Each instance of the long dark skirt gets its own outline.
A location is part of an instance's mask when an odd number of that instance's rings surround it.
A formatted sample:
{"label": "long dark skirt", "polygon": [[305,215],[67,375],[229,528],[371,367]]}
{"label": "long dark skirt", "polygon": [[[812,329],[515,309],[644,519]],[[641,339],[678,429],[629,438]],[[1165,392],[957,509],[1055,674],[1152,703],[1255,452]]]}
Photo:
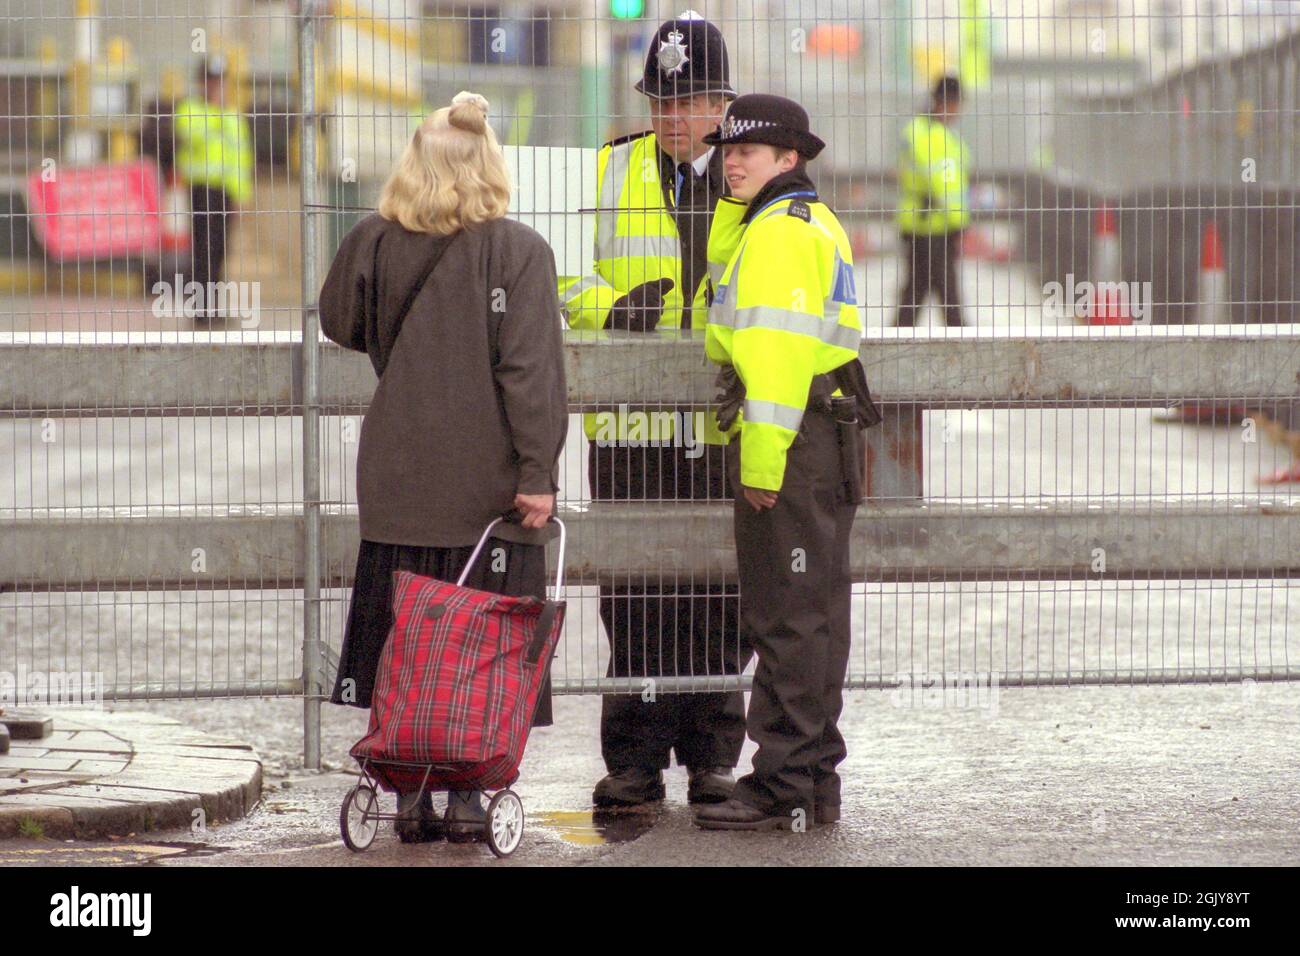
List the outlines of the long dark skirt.
{"label": "long dark skirt", "polygon": [[[379,660],[393,622],[392,601],[392,572],[400,569],[454,583],[470,557],[474,547],[440,548],[387,544],[361,540],[353,592],[336,682],[330,702],[370,708]],[[544,599],[547,580],[544,546],[509,542],[492,537],[487,542],[464,584],[475,589],[511,596],[533,596]],[[532,726],[548,726],[553,722],[549,672],[540,693]],[[505,571],[492,571],[495,548],[505,549]],[[354,682],[353,700],[344,700],[343,682],[350,677]]]}

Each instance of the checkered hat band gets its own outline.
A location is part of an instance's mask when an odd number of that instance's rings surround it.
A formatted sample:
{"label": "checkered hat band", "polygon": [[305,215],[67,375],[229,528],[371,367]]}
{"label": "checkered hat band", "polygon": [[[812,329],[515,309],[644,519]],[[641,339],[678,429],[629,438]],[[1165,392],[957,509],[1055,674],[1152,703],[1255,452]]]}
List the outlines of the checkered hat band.
{"label": "checkered hat band", "polygon": [[766,127],[772,127],[780,125],[770,121],[758,119],[740,119],[728,118],[723,126],[723,136],[728,138],[735,135],[752,129]]}

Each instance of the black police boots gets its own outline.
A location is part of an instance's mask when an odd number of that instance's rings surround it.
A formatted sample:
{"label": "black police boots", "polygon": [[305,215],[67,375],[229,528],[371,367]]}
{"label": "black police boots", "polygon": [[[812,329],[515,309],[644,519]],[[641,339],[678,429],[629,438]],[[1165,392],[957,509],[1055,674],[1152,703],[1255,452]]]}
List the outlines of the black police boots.
{"label": "black police boots", "polygon": [[599,781],[593,792],[593,804],[597,807],[632,806],[663,800],[665,795],[662,771],[657,769],[632,768],[627,770],[609,774]]}
{"label": "black police boots", "polygon": [[732,769],[728,767],[688,769],[688,803],[693,804],[708,804],[721,803],[730,798],[735,785]]}
{"label": "black police boots", "polygon": [[[701,807],[695,811],[694,823],[698,826],[705,829],[751,830],[789,830],[794,828],[795,814],[771,815],[734,798],[721,803]],[[823,826],[837,823],[840,818],[840,804],[820,804],[815,807],[811,823],[815,826]]]}
{"label": "black police boots", "polygon": [[739,800],[733,798],[721,803],[704,806],[696,810],[694,820],[695,824],[703,829],[746,830],[768,830],[793,829],[793,815],[770,815]]}

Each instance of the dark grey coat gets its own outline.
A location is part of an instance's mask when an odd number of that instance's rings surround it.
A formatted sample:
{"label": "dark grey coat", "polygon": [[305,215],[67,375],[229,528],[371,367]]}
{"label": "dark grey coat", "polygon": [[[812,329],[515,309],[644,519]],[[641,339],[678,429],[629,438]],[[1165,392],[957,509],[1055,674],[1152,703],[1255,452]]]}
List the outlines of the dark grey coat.
{"label": "dark grey coat", "polygon": [[[513,220],[500,219],[457,233],[413,303],[388,356],[361,431],[356,472],[361,537],[369,541],[430,547],[458,547],[474,544],[489,521],[512,508],[515,493],[544,494],[558,491],[558,460],[566,436],[567,418],[562,330],[553,253],[538,232]],[[372,214],[357,224],[343,240],[320,294],[321,326],[331,341],[360,352],[375,348],[375,329],[399,311],[421,279],[431,238]],[[536,544],[545,538],[512,526],[497,536]]]}

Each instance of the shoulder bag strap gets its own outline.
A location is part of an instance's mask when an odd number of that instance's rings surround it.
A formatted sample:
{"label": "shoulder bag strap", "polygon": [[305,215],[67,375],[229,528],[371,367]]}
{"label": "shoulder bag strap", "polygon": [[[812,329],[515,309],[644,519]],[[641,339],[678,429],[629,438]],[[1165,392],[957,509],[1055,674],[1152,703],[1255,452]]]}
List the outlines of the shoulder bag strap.
{"label": "shoulder bag strap", "polygon": [[460,233],[459,231],[450,235],[434,237],[431,242],[428,256],[423,269],[423,276],[412,288],[391,324],[384,324],[381,317],[377,317],[377,328],[373,339],[368,336],[368,353],[377,376],[382,376],[401,328],[419,294],[427,284],[448,247]]}

